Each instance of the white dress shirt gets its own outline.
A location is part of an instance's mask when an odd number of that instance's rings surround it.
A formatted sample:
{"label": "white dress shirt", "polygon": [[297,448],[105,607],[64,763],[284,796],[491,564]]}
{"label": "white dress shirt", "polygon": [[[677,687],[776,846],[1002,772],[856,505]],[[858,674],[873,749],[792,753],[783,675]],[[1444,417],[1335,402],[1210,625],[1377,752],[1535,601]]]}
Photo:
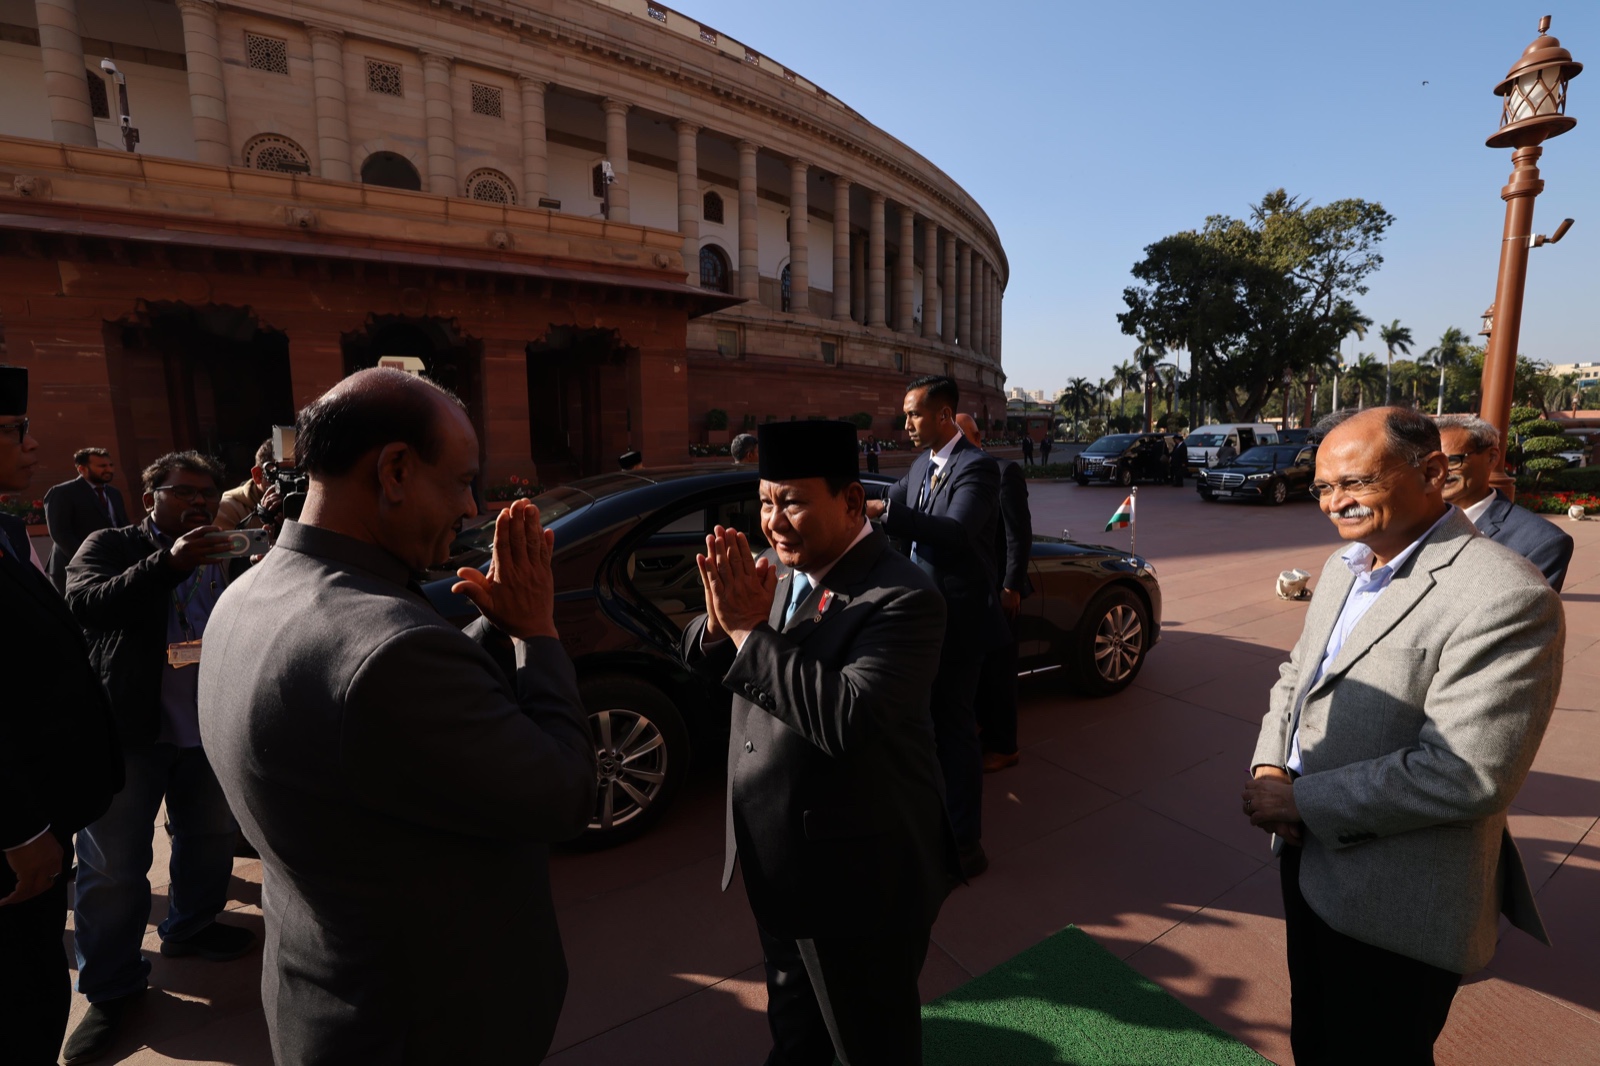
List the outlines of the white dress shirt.
{"label": "white dress shirt", "polygon": [[[1350,546],[1341,557],[1356,577],[1341,610],[1315,674],[1303,691],[1308,694],[1330,667],[1360,620],[1390,584],[1394,576],[1410,557],[1453,512],[1452,505],[1435,524],[1383,566],[1373,569],[1375,557],[1371,548],[1360,541]],[[1302,771],[1299,731],[1299,719],[1305,696],[1301,696],[1301,703],[1295,710],[1293,740],[1286,767],[1297,775]]]}
{"label": "white dress shirt", "polygon": [[1491,490],[1489,494],[1476,503],[1463,508],[1464,515],[1476,526],[1479,520],[1497,499],[1497,493]]}

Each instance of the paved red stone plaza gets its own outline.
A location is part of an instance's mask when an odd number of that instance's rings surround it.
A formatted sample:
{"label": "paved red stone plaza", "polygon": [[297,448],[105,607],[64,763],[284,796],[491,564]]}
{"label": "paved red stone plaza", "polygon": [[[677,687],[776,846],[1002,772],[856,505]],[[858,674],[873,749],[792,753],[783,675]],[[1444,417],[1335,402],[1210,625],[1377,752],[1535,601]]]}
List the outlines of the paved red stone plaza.
{"label": "paved red stone plaza", "polygon": [[[1021,765],[986,779],[986,839],[991,872],[951,895],[937,924],[922,983],[926,998],[944,993],[1071,923],[1274,1062],[1288,1063],[1288,988],[1277,877],[1264,837],[1239,815],[1238,795],[1269,687],[1301,627],[1305,606],[1274,597],[1274,576],[1293,565],[1316,573],[1337,540],[1315,505],[1300,502],[1277,509],[1201,502],[1191,490],[1150,487],[1140,493],[1139,549],[1156,564],[1165,595],[1166,634],[1135,685],[1112,700],[1078,701],[1045,674],[1023,684]],[[557,856],[553,876],[571,973],[570,990],[550,1061],[558,1066],[718,1066],[759,1062],[767,1049],[759,947],[741,892],[716,890],[722,859],[722,784],[715,769],[700,774],[655,834],[618,850]],[[1566,674],[1558,709],[1511,818],[1556,947],[1508,929],[1492,967],[1465,983],[1437,1051],[1440,1064],[1600,1064],[1600,718],[1600,523],[1560,520],[1579,542],[1564,596],[1568,626]],[[153,924],[165,909],[166,851],[160,850],[152,876],[157,902],[145,947],[154,964],[152,993],[119,1052],[129,1063],[271,1063],[258,997],[259,952],[224,965],[160,958]],[[1036,530],[1097,542],[1121,492],[1062,483],[1032,486]],[[260,864],[239,861],[228,920],[260,930]],[[438,904],[514,908],[515,885],[501,898]],[[73,1025],[85,1007],[75,996]]]}

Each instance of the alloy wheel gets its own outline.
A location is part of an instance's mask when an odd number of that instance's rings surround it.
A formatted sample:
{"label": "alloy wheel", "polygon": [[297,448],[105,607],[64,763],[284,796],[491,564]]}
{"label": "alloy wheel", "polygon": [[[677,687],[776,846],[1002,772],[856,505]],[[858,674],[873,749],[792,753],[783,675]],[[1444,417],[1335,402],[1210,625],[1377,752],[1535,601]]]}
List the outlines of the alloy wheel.
{"label": "alloy wheel", "polygon": [[1102,618],[1095,633],[1093,654],[1096,671],[1108,683],[1119,683],[1131,675],[1140,663],[1144,642],[1144,629],[1137,612],[1129,604],[1117,603],[1110,608]]}
{"label": "alloy wheel", "polygon": [[667,743],[660,728],[646,716],[622,707],[591,712],[590,719],[596,746],[598,789],[595,813],[589,825],[590,830],[610,831],[625,825],[644,815],[660,797],[666,784],[670,758]]}

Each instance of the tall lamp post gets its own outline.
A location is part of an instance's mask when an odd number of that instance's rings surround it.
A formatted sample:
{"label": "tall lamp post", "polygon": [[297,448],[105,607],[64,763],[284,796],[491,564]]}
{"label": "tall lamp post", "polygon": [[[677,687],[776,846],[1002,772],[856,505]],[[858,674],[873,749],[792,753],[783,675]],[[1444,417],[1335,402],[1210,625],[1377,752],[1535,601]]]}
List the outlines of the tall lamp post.
{"label": "tall lamp post", "polygon": [[[1560,240],[1572,223],[1566,219],[1550,238],[1532,234],[1534,200],[1544,187],[1537,165],[1544,141],[1573,129],[1577,120],[1565,114],[1568,82],[1583,70],[1556,38],[1547,35],[1551,19],[1546,15],[1539,22],[1539,34],[1493,91],[1504,99],[1500,129],[1485,142],[1490,148],[1513,148],[1513,170],[1501,193],[1506,209],[1493,314],[1486,316],[1485,331],[1489,336],[1482,377],[1480,417],[1494,425],[1506,441],[1513,398],[1517,353],[1529,248]],[[1515,484],[1502,467],[1493,478],[1494,485],[1512,496]]]}

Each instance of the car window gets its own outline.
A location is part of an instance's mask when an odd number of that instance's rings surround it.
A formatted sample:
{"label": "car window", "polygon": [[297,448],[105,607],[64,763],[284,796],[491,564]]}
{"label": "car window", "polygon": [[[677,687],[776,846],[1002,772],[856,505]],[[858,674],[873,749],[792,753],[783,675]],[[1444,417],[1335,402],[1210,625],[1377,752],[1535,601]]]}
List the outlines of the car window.
{"label": "car window", "polygon": [[695,556],[705,551],[704,538],[716,524],[740,530],[750,541],[752,554],[760,554],[769,546],[760,529],[756,486],[754,481],[734,494],[708,503],[703,498],[695,503],[669,508],[657,515],[649,530],[624,547],[628,553],[623,572],[635,595],[661,613],[673,632],[679,632],[707,608]]}
{"label": "car window", "polygon": [[1298,454],[1295,461],[1297,465],[1314,465],[1315,455],[1315,448],[1304,448]]}
{"label": "car window", "polygon": [[1224,435],[1215,433],[1197,433],[1189,435],[1185,443],[1187,447],[1208,448],[1220,447],[1224,440]]}
{"label": "car window", "polygon": [[1136,438],[1130,434],[1120,434],[1101,438],[1093,443],[1085,450],[1084,454],[1104,455],[1109,454],[1119,454],[1126,450]]}

